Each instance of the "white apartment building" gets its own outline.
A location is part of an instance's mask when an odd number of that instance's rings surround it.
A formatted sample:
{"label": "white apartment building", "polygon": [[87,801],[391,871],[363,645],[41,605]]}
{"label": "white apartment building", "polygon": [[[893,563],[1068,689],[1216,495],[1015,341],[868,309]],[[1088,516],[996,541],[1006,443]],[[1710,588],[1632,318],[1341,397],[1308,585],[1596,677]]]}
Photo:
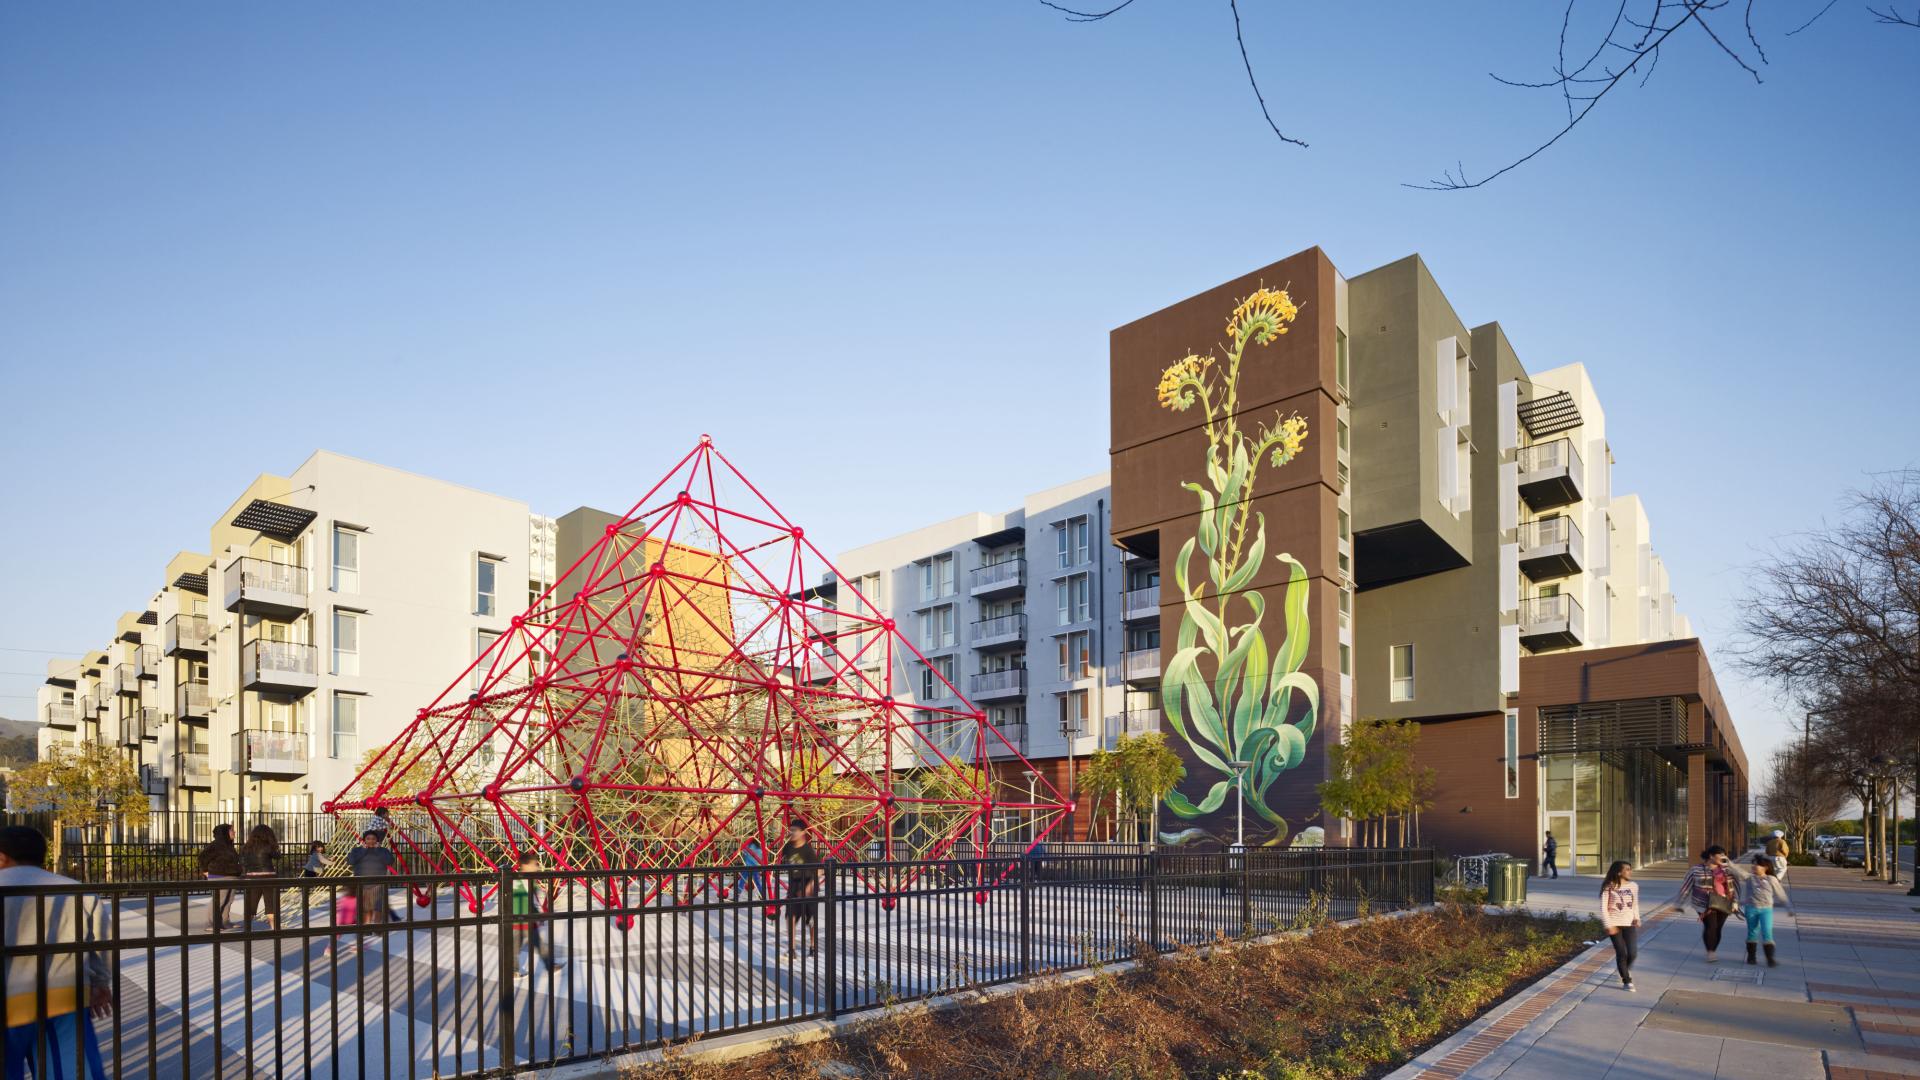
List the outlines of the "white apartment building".
{"label": "white apartment building", "polygon": [[367,752],[390,741],[442,692],[554,575],[554,521],[530,512],[526,503],[321,450],[287,476],[259,476],[211,526],[208,553],[182,552],[168,561],[160,588],[141,610],[122,617],[106,650],[53,664],[39,697],[43,744],[87,739],[115,744],[136,760],[155,808],[235,811],[244,797],[249,814],[314,811],[351,782]]}
{"label": "white apartment building", "polygon": [[[896,656],[891,680],[897,698],[920,708],[954,708],[958,703],[943,684],[949,683],[981,710],[1009,743],[1063,791],[1074,765],[1122,735],[1160,729],[1158,564],[1129,556],[1109,541],[1109,478],[1102,474],[1027,495],[1019,507],[999,513],[971,513],[841,553],[834,561],[847,581],[884,613],[926,658]],[[827,585],[816,596],[845,605]],[[1005,747],[993,743],[987,753],[1010,759]]]}

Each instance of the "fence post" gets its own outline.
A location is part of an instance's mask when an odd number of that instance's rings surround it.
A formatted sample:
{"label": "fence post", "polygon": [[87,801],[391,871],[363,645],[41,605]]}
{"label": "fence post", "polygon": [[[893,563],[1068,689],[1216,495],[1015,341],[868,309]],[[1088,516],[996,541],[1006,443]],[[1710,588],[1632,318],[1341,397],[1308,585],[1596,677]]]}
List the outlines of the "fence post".
{"label": "fence post", "polygon": [[[503,858],[497,875],[496,901],[499,942],[498,984],[501,1069],[503,1075],[512,1075],[517,1071],[516,1024],[516,1011],[513,1004],[516,949],[513,940],[511,904],[512,871]],[[534,916],[529,910],[528,919]]]}
{"label": "fence post", "polygon": [[1240,891],[1242,922],[1241,936],[1251,936],[1253,931],[1251,895],[1251,881],[1249,851],[1242,845],[1237,845],[1240,874]]}
{"label": "fence post", "polygon": [[1150,944],[1153,950],[1157,952],[1161,950],[1159,895],[1157,865],[1157,851],[1151,844],[1144,855],[1145,869],[1143,879],[1146,895],[1148,934]]}
{"label": "fence post", "polygon": [[839,1016],[837,927],[838,861],[829,857],[824,863],[824,914],[825,954],[823,964],[823,980],[827,1019],[835,1019]]}
{"label": "fence post", "polygon": [[1029,850],[1021,855],[1021,872],[1019,876],[1018,909],[1020,957],[1019,962],[1020,973],[1023,977],[1032,975],[1032,881],[1037,869],[1037,861]]}

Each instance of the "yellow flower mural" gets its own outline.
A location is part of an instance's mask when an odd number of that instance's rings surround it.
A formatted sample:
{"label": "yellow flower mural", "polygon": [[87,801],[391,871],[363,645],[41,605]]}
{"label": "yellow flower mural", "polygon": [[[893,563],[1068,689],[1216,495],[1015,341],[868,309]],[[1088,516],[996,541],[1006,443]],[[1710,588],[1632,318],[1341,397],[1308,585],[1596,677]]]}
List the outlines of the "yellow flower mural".
{"label": "yellow flower mural", "polygon": [[[1249,347],[1265,346],[1288,332],[1300,310],[1286,290],[1261,288],[1237,304],[1225,327],[1230,340],[1222,365],[1211,356],[1188,355],[1162,371],[1157,388],[1158,404],[1176,412],[1200,405],[1206,416],[1206,483],[1183,483],[1199,500],[1196,535],[1185,543],[1170,570],[1184,605],[1176,644],[1162,679],[1163,714],[1198,762],[1221,776],[1196,803],[1177,790],[1166,797],[1167,805],[1180,817],[1197,818],[1220,810],[1235,788],[1234,762],[1249,762],[1241,782],[1247,807],[1276,828],[1269,845],[1288,839],[1288,823],[1268,804],[1267,793],[1282,773],[1301,764],[1317,721],[1320,688],[1302,668],[1308,646],[1307,577],[1304,565],[1285,552],[1274,556],[1290,570],[1283,600],[1285,636],[1270,649],[1262,627],[1267,598],[1248,588],[1266,557],[1265,516],[1248,510],[1262,466],[1283,467],[1303,452],[1310,430],[1304,416],[1278,414],[1249,431],[1242,428],[1237,399],[1239,375]],[[1193,576],[1195,550],[1203,557],[1204,576]],[[1291,721],[1296,696],[1305,708]],[[1162,836],[1173,843],[1193,832]]]}

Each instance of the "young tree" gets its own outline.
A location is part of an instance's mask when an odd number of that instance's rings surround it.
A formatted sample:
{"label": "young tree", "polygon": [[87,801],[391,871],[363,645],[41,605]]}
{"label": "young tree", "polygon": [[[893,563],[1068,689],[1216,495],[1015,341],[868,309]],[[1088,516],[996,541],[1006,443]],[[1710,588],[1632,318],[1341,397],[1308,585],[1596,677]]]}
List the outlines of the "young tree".
{"label": "young tree", "polygon": [[1434,771],[1417,764],[1417,750],[1421,729],[1416,722],[1362,719],[1350,728],[1344,741],[1330,748],[1330,778],[1318,787],[1326,817],[1350,819],[1360,826],[1360,846],[1385,846],[1391,826],[1397,826],[1401,844],[1409,844],[1417,837],[1418,813],[1430,806]]}
{"label": "young tree", "polygon": [[57,864],[65,828],[103,828],[116,819],[134,827],[146,823],[150,807],[135,767],[117,748],[97,743],[55,745],[47,758],[20,769],[15,775],[11,789],[12,804],[18,810],[51,814],[50,855]]}
{"label": "young tree", "polygon": [[1081,790],[1089,801],[1097,805],[1113,798],[1116,808],[1113,824],[1116,832],[1123,820],[1136,825],[1143,814],[1149,817],[1150,835],[1157,833],[1157,812],[1160,801],[1177,786],[1185,772],[1185,767],[1160,732],[1150,732],[1137,736],[1121,735],[1112,751],[1102,749],[1095,752],[1081,777]]}

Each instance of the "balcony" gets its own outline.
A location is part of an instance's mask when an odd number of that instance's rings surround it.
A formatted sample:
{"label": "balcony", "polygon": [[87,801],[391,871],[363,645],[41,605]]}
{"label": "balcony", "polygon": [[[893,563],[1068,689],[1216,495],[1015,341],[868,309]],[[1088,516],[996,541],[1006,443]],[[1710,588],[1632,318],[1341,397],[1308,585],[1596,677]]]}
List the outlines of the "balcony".
{"label": "balcony", "polygon": [[182,682],[176,689],[176,707],[175,714],[185,721],[206,721],[210,714],[210,696],[207,683],[203,681]]}
{"label": "balcony", "polygon": [[140,718],[136,713],[118,718],[118,740],[116,744],[121,747],[136,748],[143,742],[144,734]]}
{"label": "balcony", "polygon": [[307,567],[253,558],[238,558],[224,571],[224,607],[230,611],[237,611],[244,605],[248,613],[257,616],[288,619],[304,614],[308,608],[309,583]]}
{"label": "balcony", "polygon": [[124,663],[113,666],[111,674],[111,682],[117,694],[129,696],[137,696],[141,693],[138,676],[133,665]]}
{"label": "balcony", "polygon": [[1521,602],[1519,615],[1520,643],[1531,650],[1572,647],[1582,644],[1585,638],[1584,609],[1577,599],[1567,593],[1526,599]]}
{"label": "balcony", "polygon": [[178,783],[182,789],[205,790],[212,788],[212,773],[208,753],[203,750],[184,752],[179,756]]}
{"label": "balcony", "polygon": [[77,728],[76,707],[73,703],[50,703],[45,706],[44,721],[47,727],[63,731],[73,731]]}
{"label": "balcony", "polygon": [[143,794],[150,796],[165,796],[167,792],[167,784],[166,779],[158,765],[144,764],[139,767],[139,783]]}
{"label": "balcony", "polygon": [[139,714],[144,738],[150,741],[157,741],[169,719],[168,714],[158,707],[144,707],[139,710]]}
{"label": "balcony", "polygon": [[1530,509],[1538,511],[1564,506],[1581,499],[1582,460],[1569,438],[1562,438],[1521,448],[1518,452],[1518,493]]}
{"label": "balcony", "polygon": [[308,735],[302,731],[250,729],[234,733],[234,759],[237,771],[250,776],[270,778],[296,778],[306,775],[308,768]]}
{"label": "balcony", "polygon": [[1122,662],[1124,679],[1130,683],[1158,684],[1161,676],[1160,648],[1155,648],[1131,650],[1124,653]]}
{"label": "balcony", "polygon": [[152,645],[141,645],[135,649],[135,674],[138,679],[151,681],[159,678],[163,662],[159,647]]}
{"label": "balcony", "polygon": [[976,597],[987,596],[1024,589],[1026,582],[1026,561],[1022,559],[1014,559],[975,568],[969,573],[969,585],[970,595]]}
{"label": "balcony", "polygon": [[1009,723],[993,727],[999,733],[999,737],[983,732],[981,736],[987,755],[991,757],[1010,757],[1025,752],[1026,738],[1026,725],[1022,723]]}
{"label": "balcony", "polygon": [[975,701],[984,701],[1023,697],[1027,690],[1027,668],[1021,667],[980,673],[969,676],[968,696]]}
{"label": "balcony", "polygon": [[807,630],[807,637],[811,640],[820,640],[830,638],[836,635],[839,629],[839,620],[836,612],[813,609],[803,609],[798,612],[805,622]]}
{"label": "balcony", "polygon": [[1582,568],[1585,541],[1580,530],[1570,517],[1562,513],[1520,524],[1518,529],[1519,567],[1530,580],[1540,581],[1578,573]]}
{"label": "balcony", "polygon": [[1121,735],[1137,736],[1161,730],[1161,711],[1157,709],[1137,709],[1127,713],[1114,715],[1107,717],[1107,732],[1109,737],[1116,738]]}
{"label": "balcony", "polygon": [[204,657],[208,651],[209,629],[208,620],[203,615],[176,615],[166,622],[162,647],[167,656],[187,655]]}
{"label": "balcony", "polygon": [[78,719],[83,722],[93,722],[97,720],[98,707],[94,695],[89,693],[81,696],[78,702]]}
{"label": "balcony", "polygon": [[1160,586],[1155,585],[1147,587],[1132,589],[1125,592],[1122,606],[1124,619],[1128,621],[1150,620],[1158,618],[1160,601]]}
{"label": "balcony", "polygon": [[305,694],[317,688],[316,650],[312,646],[298,643],[256,639],[246,644],[242,655],[243,687],[249,690],[294,694]]}
{"label": "balcony", "polygon": [[1028,626],[1026,613],[1014,613],[976,621],[972,624],[969,637],[970,643],[975,649],[985,649],[1002,646],[1024,644]]}

